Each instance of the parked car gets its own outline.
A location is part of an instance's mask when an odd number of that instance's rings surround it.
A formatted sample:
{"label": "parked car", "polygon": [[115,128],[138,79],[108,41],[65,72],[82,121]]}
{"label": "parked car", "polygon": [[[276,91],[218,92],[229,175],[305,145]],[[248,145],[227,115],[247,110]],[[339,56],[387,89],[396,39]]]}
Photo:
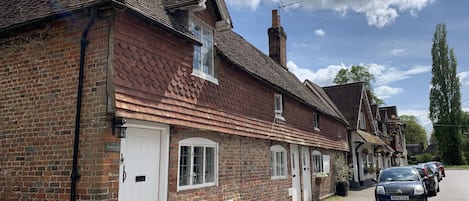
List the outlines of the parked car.
{"label": "parked car", "polygon": [[439,169],[442,176],[443,177],[445,177],[445,169],[443,163],[442,163],[438,161],[431,161],[426,163],[434,163]]}
{"label": "parked car", "polygon": [[418,171],[421,177],[424,179],[425,183],[428,193],[429,196],[436,196],[440,189],[439,184],[439,182],[437,176],[429,166],[430,165],[422,164],[414,166]]}
{"label": "parked car", "polygon": [[[423,163],[423,165],[427,165],[431,168],[434,173],[435,171],[435,175],[436,173],[438,177],[438,181],[441,181],[443,176],[442,177],[442,172],[435,162],[426,162],[428,163]],[[421,163],[417,165],[422,165],[422,163]]]}
{"label": "parked car", "polygon": [[427,201],[428,199],[428,192],[423,178],[421,178],[419,174],[417,169],[411,166],[406,166],[402,167],[389,167],[381,171],[379,175],[375,189],[375,197],[376,201],[404,200]]}

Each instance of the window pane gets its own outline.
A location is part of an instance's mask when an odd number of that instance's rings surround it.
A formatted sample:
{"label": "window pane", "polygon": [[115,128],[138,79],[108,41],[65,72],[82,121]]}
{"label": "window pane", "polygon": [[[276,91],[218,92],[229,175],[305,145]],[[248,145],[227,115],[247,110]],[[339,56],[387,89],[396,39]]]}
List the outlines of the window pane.
{"label": "window pane", "polygon": [[206,147],[205,158],[206,156],[205,171],[205,183],[207,183],[214,182],[215,170],[215,148],[213,147]]}
{"label": "window pane", "polygon": [[190,147],[186,146],[181,146],[180,149],[180,160],[179,164],[180,168],[179,175],[179,185],[181,186],[190,185],[190,161],[191,160],[190,155],[191,155],[190,151],[191,151]]}
{"label": "window pane", "polygon": [[313,158],[313,173],[319,173],[323,171],[322,164],[322,159],[321,155],[314,154],[312,158]]}
{"label": "window pane", "polygon": [[192,171],[193,173],[192,184],[199,184],[203,183],[203,171],[204,151],[204,147],[194,147],[193,162],[193,167]]}
{"label": "window pane", "polygon": [[[199,69],[200,71],[201,65],[201,47],[197,45],[194,45],[194,54],[193,65],[195,69]],[[192,23],[191,30],[194,35],[196,38],[201,39],[201,35],[202,33],[201,28],[199,25]]]}
{"label": "window pane", "polygon": [[213,71],[212,67],[213,61],[212,62],[213,56],[213,33],[209,30],[203,29],[202,32],[202,44],[203,42],[202,50],[201,55],[202,53],[202,72],[206,73],[210,75],[213,75]]}
{"label": "window pane", "polygon": [[280,98],[281,97],[277,96],[275,98],[275,110],[280,110]]}
{"label": "window pane", "polygon": [[280,154],[280,158],[277,160],[279,161],[280,171],[278,173],[279,176],[281,176],[285,175],[285,163],[284,165],[285,157],[285,152],[279,152]]}
{"label": "window pane", "polygon": [[282,152],[276,152],[276,176],[280,176],[282,172]]}

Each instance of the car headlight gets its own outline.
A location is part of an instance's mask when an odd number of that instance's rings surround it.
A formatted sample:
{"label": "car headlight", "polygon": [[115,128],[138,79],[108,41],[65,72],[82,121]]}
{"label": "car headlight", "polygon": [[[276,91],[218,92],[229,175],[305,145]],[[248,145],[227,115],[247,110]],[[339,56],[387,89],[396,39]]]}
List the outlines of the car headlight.
{"label": "car headlight", "polygon": [[385,195],[385,190],[384,186],[377,186],[376,189],[376,193],[381,195]]}
{"label": "car headlight", "polygon": [[425,193],[424,190],[423,186],[419,185],[420,186],[415,186],[414,191],[414,195],[421,195]]}

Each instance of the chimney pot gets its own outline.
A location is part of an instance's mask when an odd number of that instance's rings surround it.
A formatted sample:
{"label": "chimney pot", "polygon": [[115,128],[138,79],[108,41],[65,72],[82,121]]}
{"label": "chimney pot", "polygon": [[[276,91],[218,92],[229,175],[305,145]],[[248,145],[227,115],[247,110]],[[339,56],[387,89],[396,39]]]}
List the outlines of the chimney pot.
{"label": "chimney pot", "polygon": [[272,27],[278,27],[280,26],[278,13],[276,9],[275,9],[273,10],[272,11]]}

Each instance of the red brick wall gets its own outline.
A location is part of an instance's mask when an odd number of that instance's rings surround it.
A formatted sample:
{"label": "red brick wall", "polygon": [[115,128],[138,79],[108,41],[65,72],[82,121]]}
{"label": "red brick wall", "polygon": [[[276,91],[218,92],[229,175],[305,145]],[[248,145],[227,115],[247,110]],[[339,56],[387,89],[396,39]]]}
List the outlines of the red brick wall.
{"label": "red brick wall", "polygon": [[[226,200],[230,199],[239,200],[288,200],[292,198],[288,196],[288,190],[291,186],[291,178],[276,180],[271,180],[270,169],[270,146],[278,144],[282,146],[288,151],[289,145],[285,143],[279,143],[267,140],[263,140],[239,136],[180,127],[172,127],[171,132],[169,179],[169,193],[168,200]],[[177,192],[177,184],[178,144],[180,140],[185,139],[190,137],[202,137],[210,139],[218,143],[219,149],[218,169],[219,173],[218,186],[208,187],[190,190],[185,190]],[[290,170],[290,162],[288,158],[288,169]]]}
{"label": "red brick wall", "polygon": [[[289,150],[290,144],[272,141],[206,131],[190,128],[173,126],[171,129],[170,153],[168,200],[226,200],[230,199],[237,200],[263,200],[267,201],[276,200],[289,200],[292,198],[288,194],[288,189],[292,187],[291,180],[291,160]],[[191,137],[198,137],[207,138],[218,143],[219,147],[218,169],[219,173],[218,186],[187,190],[177,191],[178,161],[179,141]],[[274,145],[282,145],[287,151],[287,159],[288,179],[271,180],[270,172],[270,147]],[[330,170],[329,177],[322,180],[320,187],[315,184],[315,176],[311,174],[312,180],[312,194],[316,193],[315,189],[319,188],[320,196],[325,196],[335,192],[334,164],[336,156],[342,152],[310,147],[309,151],[319,150],[322,154],[330,155]],[[300,178],[302,179],[302,171],[300,171]]]}
{"label": "red brick wall", "polygon": [[[89,18],[74,14],[74,18],[66,18],[35,30],[18,33],[14,33],[13,37],[0,39],[0,88],[0,165],[0,200],[69,200],[71,166],[73,149],[79,57],[81,33]],[[106,20],[97,20],[89,33],[90,42],[87,50],[83,96],[80,141],[79,168],[81,175],[77,186],[78,200],[116,200],[119,154],[104,153],[104,141],[116,140],[110,133],[110,122],[106,114],[106,83],[108,34],[109,26]]]}

